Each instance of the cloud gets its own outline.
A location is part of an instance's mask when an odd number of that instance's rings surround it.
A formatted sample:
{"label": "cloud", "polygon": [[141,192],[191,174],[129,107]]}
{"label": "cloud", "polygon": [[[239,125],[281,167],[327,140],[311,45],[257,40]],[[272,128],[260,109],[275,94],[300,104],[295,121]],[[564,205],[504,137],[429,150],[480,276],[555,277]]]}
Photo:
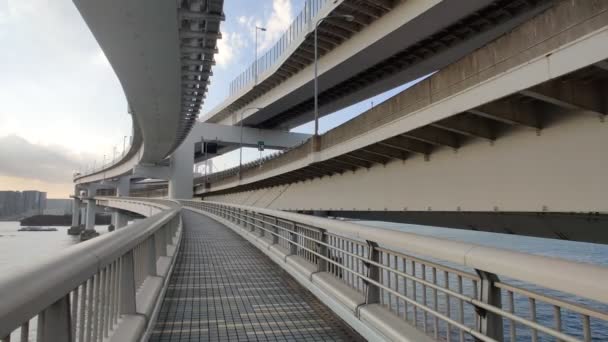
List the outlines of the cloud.
{"label": "cloud", "polygon": [[238,18],[238,22],[248,30],[253,41],[255,37],[256,30],[255,26],[263,27],[267,30],[264,32],[258,32],[258,53],[263,52],[272,47],[276,42],[286,31],[292,22],[294,17],[292,4],[290,0],[272,0],[272,10],[265,21],[257,20],[253,17],[242,16]]}
{"label": "cloud", "polygon": [[31,143],[21,137],[14,135],[0,137],[0,176],[20,178],[52,183],[54,182],[63,183],[71,181],[73,172],[78,169],[82,162],[91,159],[85,156],[80,156],[69,153],[65,148],[51,145],[48,146]]}
{"label": "cloud", "polygon": [[223,39],[218,40],[218,53],[215,58],[217,65],[221,67],[225,67],[232,62],[235,58],[238,52],[243,49],[248,45],[246,41],[243,37],[241,33],[233,32],[224,32],[222,38]]}
{"label": "cloud", "polygon": [[264,37],[259,47],[259,51],[263,51],[270,47],[274,42],[280,38],[289,27],[293,19],[293,13],[291,1],[287,0],[273,0],[273,10],[267,22],[265,27],[267,30],[264,35]]}

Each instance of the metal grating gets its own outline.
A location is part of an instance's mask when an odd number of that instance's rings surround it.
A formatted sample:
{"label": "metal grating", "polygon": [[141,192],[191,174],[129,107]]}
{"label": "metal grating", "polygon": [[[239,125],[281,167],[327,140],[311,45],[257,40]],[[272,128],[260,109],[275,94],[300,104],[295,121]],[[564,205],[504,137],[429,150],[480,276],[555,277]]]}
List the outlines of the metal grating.
{"label": "metal grating", "polygon": [[358,341],[362,339],[308,291],[299,285],[294,279],[254,246],[226,227],[202,215],[183,210],[184,236],[176,264],[150,341]]}

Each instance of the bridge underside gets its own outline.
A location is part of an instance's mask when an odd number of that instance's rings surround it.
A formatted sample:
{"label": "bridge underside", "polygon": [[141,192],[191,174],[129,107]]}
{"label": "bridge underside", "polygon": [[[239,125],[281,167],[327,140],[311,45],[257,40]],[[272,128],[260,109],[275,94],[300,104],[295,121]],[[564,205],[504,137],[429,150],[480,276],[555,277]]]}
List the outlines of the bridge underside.
{"label": "bridge underside", "polygon": [[291,276],[253,245],[228,228],[203,215],[185,209],[182,215],[184,222],[184,237],[172,276],[150,341],[312,341],[358,341],[363,339],[337,317],[310,292],[297,283]]}
{"label": "bridge underside", "polygon": [[[326,211],[338,216],[371,218],[575,240],[608,243],[608,188],[604,171],[608,166],[608,154],[604,151],[608,141],[608,126],[604,120],[608,110],[605,94],[608,88],[607,39],[608,8],[604,4],[595,8],[588,7],[589,2],[564,2],[511,32],[362,115],[322,135],[314,147],[312,141],[275,159],[243,172],[242,179],[232,177],[216,180],[206,187],[197,187],[197,193],[208,200],[295,211]],[[548,27],[545,23],[559,19],[567,30]]]}

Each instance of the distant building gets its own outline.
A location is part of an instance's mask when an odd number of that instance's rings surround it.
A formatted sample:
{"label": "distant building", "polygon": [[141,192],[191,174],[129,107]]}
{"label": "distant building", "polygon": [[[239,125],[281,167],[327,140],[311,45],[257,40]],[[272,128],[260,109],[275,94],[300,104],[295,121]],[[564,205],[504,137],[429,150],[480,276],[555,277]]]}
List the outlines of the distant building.
{"label": "distant building", "polygon": [[68,199],[46,199],[46,207],[43,213],[46,215],[71,215],[72,211],[72,201]]}
{"label": "distant building", "polygon": [[46,208],[47,202],[46,194],[47,193],[33,190],[23,191],[24,192],[14,191],[0,191],[0,217],[29,216],[42,214]]}

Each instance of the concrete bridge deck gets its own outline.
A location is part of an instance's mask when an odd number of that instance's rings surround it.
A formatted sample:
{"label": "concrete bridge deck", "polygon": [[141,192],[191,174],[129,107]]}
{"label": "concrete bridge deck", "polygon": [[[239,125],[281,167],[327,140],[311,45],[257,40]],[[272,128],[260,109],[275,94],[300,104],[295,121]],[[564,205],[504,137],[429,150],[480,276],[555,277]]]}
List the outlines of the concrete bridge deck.
{"label": "concrete bridge deck", "polygon": [[188,210],[183,210],[184,236],[173,273],[150,341],[349,341],[363,340],[317,299],[257,248],[228,228],[207,217]]}

